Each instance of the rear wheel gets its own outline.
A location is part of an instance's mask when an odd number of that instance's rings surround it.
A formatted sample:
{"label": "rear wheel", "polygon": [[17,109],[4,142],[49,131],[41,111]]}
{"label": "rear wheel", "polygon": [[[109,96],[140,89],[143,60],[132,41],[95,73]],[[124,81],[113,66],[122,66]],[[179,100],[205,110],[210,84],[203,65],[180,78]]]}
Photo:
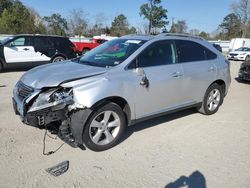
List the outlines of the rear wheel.
{"label": "rear wheel", "polygon": [[89,51],[91,50],[87,48],[84,48],[82,52],[82,54],[84,54],[88,52]]}
{"label": "rear wheel", "polygon": [[107,104],[96,110],[91,116],[87,124],[86,125],[83,135],[83,139],[86,146],[90,149],[94,151],[101,151],[106,150],[116,145],[121,137],[125,129],[126,125],[125,117],[124,113],[120,107],[117,104],[113,103],[107,103]]}
{"label": "rear wheel", "polygon": [[57,56],[53,58],[52,63],[57,62],[64,61],[65,59],[65,58],[61,56]]}
{"label": "rear wheel", "polygon": [[211,115],[217,112],[219,108],[223,101],[223,95],[221,86],[215,83],[216,84],[213,84],[208,88],[206,92],[203,100],[202,105],[198,110],[201,113],[207,115]]}

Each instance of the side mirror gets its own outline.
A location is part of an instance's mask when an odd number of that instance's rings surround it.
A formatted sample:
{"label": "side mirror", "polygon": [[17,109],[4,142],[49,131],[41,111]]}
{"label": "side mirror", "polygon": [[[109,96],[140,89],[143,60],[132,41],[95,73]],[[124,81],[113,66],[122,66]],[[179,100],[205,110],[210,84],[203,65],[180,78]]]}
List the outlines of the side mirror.
{"label": "side mirror", "polygon": [[137,67],[135,70],[136,74],[139,76],[144,76],[145,74],[144,70],[141,68]]}

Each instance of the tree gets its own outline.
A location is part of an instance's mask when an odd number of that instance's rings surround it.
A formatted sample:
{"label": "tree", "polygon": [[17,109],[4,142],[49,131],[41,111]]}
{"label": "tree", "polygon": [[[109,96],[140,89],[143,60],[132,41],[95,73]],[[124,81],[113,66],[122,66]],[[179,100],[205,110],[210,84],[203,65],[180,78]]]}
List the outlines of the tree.
{"label": "tree", "polygon": [[222,23],[218,26],[222,29],[222,33],[224,33],[225,34],[227,39],[235,38],[236,37],[240,37],[241,35],[241,21],[239,17],[235,14],[233,13],[228,14],[225,18],[224,18]]}
{"label": "tree", "polygon": [[250,18],[250,0],[239,0],[239,1],[232,4],[231,6],[234,13],[239,18],[241,23],[242,37],[246,37],[247,33],[248,35],[248,30]]}
{"label": "tree", "polygon": [[132,34],[136,34],[137,33],[137,29],[133,26],[129,29],[129,33]]}
{"label": "tree", "polygon": [[85,12],[81,9],[75,10],[77,9],[74,9],[70,12],[69,25],[71,32],[71,34],[81,36],[85,33],[87,32],[88,20],[86,18],[87,16]]}
{"label": "tree", "polygon": [[46,16],[42,19],[46,22],[47,22],[48,26],[50,30],[49,33],[51,34],[58,35],[62,35],[62,36],[66,35],[66,31],[68,28],[67,22],[65,18],[64,18],[59,14],[53,14],[50,16]]}
{"label": "tree", "polygon": [[189,32],[190,34],[194,36],[198,36],[200,33],[201,32],[197,29],[191,29]]}
{"label": "tree", "polygon": [[158,4],[162,3],[161,2],[161,0],[148,0],[148,3],[141,5],[140,10],[140,16],[143,16],[144,18],[144,19],[148,20],[148,32],[151,33],[153,27],[154,28],[162,28],[167,25],[168,25],[169,22],[166,20],[168,19],[167,14],[168,11]]}
{"label": "tree", "polygon": [[207,40],[208,40],[210,36],[209,35],[209,34],[203,31],[199,33],[199,36]]}
{"label": "tree", "polygon": [[113,22],[112,23],[111,30],[111,34],[117,36],[121,37],[119,36],[125,35],[129,33],[129,27],[128,29],[129,23],[128,25],[127,17],[122,14],[121,14],[115,17]]}
{"label": "tree", "polygon": [[43,22],[43,21],[41,17],[36,11],[36,10],[32,8],[28,8],[28,10],[30,14],[31,18],[34,22],[34,33],[39,34],[47,34],[47,29]]}
{"label": "tree", "polygon": [[[4,7],[3,11],[1,15],[0,24],[0,33],[7,34],[11,34],[30,33],[35,33],[35,27],[33,18],[28,10],[20,1],[16,0],[17,1],[12,1],[12,3],[5,1],[5,5],[1,7],[3,8]],[[10,7],[7,6],[12,6]]]}
{"label": "tree", "polygon": [[187,33],[187,32],[188,27],[186,21],[184,20],[180,20],[176,23],[173,22],[172,27],[171,25],[170,33]]}
{"label": "tree", "polygon": [[8,9],[9,10],[13,5],[13,1],[11,0],[0,0],[0,17],[2,13],[3,13],[4,9]]}
{"label": "tree", "polygon": [[108,34],[110,33],[110,29],[108,27],[106,23],[107,18],[106,17],[104,14],[105,13],[97,13],[95,16],[95,22],[94,24],[89,31],[90,35],[93,35],[91,36],[95,35]]}

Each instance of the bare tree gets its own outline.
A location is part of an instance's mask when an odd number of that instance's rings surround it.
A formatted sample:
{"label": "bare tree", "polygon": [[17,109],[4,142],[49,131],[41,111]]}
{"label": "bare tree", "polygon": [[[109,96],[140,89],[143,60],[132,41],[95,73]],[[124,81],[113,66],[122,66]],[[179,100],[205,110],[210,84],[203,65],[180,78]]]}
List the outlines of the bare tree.
{"label": "bare tree", "polygon": [[81,36],[85,33],[86,33],[87,28],[88,24],[87,14],[84,10],[80,9],[74,9],[70,11],[69,25],[71,33],[71,34]]}
{"label": "bare tree", "polygon": [[178,22],[176,23],[173,22],[172,27],[171,25],[170,33],[187,33],[188,26],[187,25],[186,21],[184,20],[178,20],[180,21],[176,21]]}
{"label": "bare tree", "polygon": [[197,29],[192,29],[188,32],[192,35],[197,36],[200,34],[200,31]]}
{"label": "bare tree", "polygon": [[239,0],[239,1],[232,4],[231,6],[234,13],[240,18],[241,22],[242,37],[246,37],[247,33],[247,31],[250,19],[250,0]]}
{"label": "bare tree", "polygon": [[97,13],[95,16],[95,23],[93,27],[93,30],[94,34],[101,35],[99,34],[103,34],[105,33],[105,29],[107,25],[106,22],[107,19],[104,13]]}

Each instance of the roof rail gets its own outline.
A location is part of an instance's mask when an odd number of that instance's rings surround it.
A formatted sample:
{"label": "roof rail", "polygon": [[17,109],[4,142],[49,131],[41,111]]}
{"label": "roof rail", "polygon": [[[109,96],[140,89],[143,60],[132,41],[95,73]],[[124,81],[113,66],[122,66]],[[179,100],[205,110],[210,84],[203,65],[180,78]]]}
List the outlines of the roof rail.
{"label": "roof rail", "polygon": [[166,36],[170,36],[183,37],[192,38],[201,40],[205,40],[205,39],[201,37],[188,34],[178,33],[161,33],[157,35],[157,37]]}

